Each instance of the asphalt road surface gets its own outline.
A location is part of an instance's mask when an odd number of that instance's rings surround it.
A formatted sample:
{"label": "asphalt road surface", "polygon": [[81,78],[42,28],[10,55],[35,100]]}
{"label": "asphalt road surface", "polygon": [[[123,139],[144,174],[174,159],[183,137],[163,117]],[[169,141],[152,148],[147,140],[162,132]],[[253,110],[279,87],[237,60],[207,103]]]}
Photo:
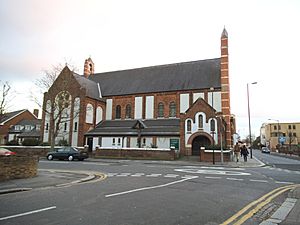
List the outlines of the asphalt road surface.
{"label": "asphalt road surface", "polygon": [[[60,169],[73,171],[81,170],[101,172],[107,176],[104,180],[97,182],[90,182],[62,187],[40,189],[24,192],[0,195],[0,224],[33,224],[70,224],[74,225],[78,224],[133,225],[154,225],[158,224],[169,225],[182,224],[186,225],[191,224],[211,225],[222,223],[262,196],[277,188],[293,184],[300,183],[300,171],[284,169],[270,166],[255,168],[239,168],[204,166],[192,164],[184,165],[165,162],[150,161],[105,160],[80,162],[54,161],[41,160],[39,166],[43,169]],[[278,197],[275,202],[269,204],[266,211],[248,219],[246,224],[259,224],[268,212],[276,208],[276,201],[280,203],[284,200]],[[255,151],[255,155],[260,153]]]}

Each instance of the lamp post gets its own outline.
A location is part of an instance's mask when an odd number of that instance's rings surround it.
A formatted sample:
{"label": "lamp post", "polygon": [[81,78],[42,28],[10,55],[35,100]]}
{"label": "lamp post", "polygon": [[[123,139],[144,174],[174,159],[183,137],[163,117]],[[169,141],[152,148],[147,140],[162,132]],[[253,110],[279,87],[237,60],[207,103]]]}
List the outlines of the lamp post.
{"label": "lamp post", "polygon": [[[212,123],[211,121],[211,125],[214,124],[214,127],[211,126],[211,131],[213,139],[213,164],[215,164],[215,154],[214,145],[215,141],[214,139],[215,127],[215,123]],[[213,97],[214,87],[210,87],[210,89],[212,96],[212,107],[214,110],[214,104]],[[212,119],[213,121],[213,118]]]}
{"label": "lamp post", "polygon": [[[251,144],[252,146],[251,127],[250,110],[249,95],[249,83],[247,83],[247,94],[248,110],[248,114],[249,130],[249,134],[250,150],[250,157],[252,160],[252,148]],[[252,82],[254,83],[250,83],[253,84],[257,84],[257,82]]]}
{"label": "lamp post", "polygon": [[225,163],[224,162],[223,151],[223,139],[222,141],[223,137],[222,138],[223,130],[223,123],[222,118],[224,117],[220,116],[215,116],[218,118],[220,118],[220,125],[218,126],[219,128],[220,140],[221,156],[221,164]]}
{"label": "lamp post", "polygon": [[279,120],[275,119],[267,119],[270,120],[277,121],[277,142],[279,147],[280,145],[280,137],[279,134],[280,136],[279,129]]}

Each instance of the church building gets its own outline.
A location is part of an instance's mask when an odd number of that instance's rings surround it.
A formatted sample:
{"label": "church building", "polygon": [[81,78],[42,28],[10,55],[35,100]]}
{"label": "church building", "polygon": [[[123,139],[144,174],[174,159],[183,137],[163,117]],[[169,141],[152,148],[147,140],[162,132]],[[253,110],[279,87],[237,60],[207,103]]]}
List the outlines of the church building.
{"label": "church building", "polygon": [[56,142],[63,139],[73,146],[81,146],[88,145],[92,151],[97,147],[116,148],[134,148],[141,147],[175,149],[182,155],[201,155],[201,147],[206,147],[220,145],[221,141],[224,147],[232,147],[232,136],[235,132],[235,118],[231,115],[230,104],[230,95],[228,49],[228,34],[224,27],[221,37],[221,57],[217,58],[148,67],[101,73],[95,73],[95,66],[91,58],[85,60],[83,75],[75,74],[66,66],[62,71],[52,86],[44,96],[43,124],[42,129],[44,142],[50,142],[49,128],[54,125],[48,112],[58,93],[63,91],[67,93],[66,98],[70,99],[71,103],[67,109],[70,116],[61,128],[56,138]]}

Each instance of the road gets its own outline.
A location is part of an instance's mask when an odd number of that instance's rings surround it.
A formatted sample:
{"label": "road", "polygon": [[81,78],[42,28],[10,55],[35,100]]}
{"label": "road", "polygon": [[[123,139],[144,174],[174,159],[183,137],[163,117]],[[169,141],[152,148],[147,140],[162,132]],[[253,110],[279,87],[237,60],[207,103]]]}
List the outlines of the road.
{"label": "road", "polygon": [[[40,169],[60,169],[74,171],[80,170],[101,172],[107,175],[106,179],[99,182],[89,182],[77,185],[72,185],[65,187],[40,189],[24,192],[0,195],[0,224],[50,224],[83,224],[127,225],[143,224],[148,225],[162,224],[167,225],[186,224],[221,224],[240,210],[262,196],[277,188],[296,183],[300,183],[300,172],[271,167],[247,168],[214,167],[210,165],[187,164],[152,161],[103,160],[82,162],[52,161],[41,160],[39,165]],[[259,224],[265,215],[277,205],[276,201],[283,202],[283,198],[279,198],[272,204],[270,203],[265,211],[249,219],[246,224]],[[260,154],[255,150],[255,155]]]}

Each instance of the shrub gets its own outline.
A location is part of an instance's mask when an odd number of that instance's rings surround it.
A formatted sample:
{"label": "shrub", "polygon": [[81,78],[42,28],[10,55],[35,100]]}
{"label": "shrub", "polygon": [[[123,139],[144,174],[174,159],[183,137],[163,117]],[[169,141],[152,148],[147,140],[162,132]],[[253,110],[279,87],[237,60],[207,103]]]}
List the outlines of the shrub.
{"label": "shrub", "polygon": [[12,140],[8,142],[7,141],[6,145],[14,146],[18,146],[19,144],[17,140]]}
{"label": "shrub", "polygon": [[30,138],[32,139],[25,139],[22,143],[23,146],[35,146],[39,145],[40,141],[39,143],[39,140],[35,139]]}
{"label": "shrub", "polygon": [[69,146],[68,141],[66,140],[59,140],[58,145],[61,146]]}

